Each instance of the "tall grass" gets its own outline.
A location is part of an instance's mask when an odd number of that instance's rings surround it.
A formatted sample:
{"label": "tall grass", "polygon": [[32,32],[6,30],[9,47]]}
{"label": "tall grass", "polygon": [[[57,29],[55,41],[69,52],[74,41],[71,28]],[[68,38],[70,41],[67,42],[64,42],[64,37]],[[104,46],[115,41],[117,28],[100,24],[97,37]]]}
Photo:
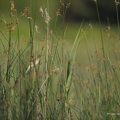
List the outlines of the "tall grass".
{"label": "tall grass", "polygon": [[[1,23],[3,27],[0,31],[1,52],[0,53],[0,102],[1,105],[0,110],[0,119],[3,120],[92,120],[101,119],[115,120],[119,119],[119,109],[120,107],[119,102],[120,98],[119,93],[120,89],[119,84],[120,86],[119,72],[120,58],[119,41],[117,37],[111,33],[110,25],[106,28],[104,34],[102,28],[97,1],[95,1],[97,10],[98,18],[98,22],[100,31],[99,33],[101,37],[97,38],[93,37],[94,42],[94,49],[88,43],[89,39],[86,34],[91,31],[91,35],[94,36],[95,31],[94,26],[90,23],[85,30],[84,27],[84,22],[82,22],[79,28],[73,43],[70,48],[66,46],[64,39],[66,35],[68,26],[65,25],[64,21],[66,12],[70,4],[65,5],[61,0],[61,7],[59,7],[63,9],[64,14],[60,14],[58,10],[55,23],[53,30],[50,30],[50,21],[51,19],[49,13],[49,3],[47,0],[47,8],[42,6],[40,8],[39,18],[44,19],[46,29],[44,37],[41,37],[41,32],[40,34],[38,25],[36,25],[36,17],[34,13],[34,18],[31,17],[30,8],[27,6],[19,16],[16,12],[14,2],[10,2],[11,6],[10,11],[10,19],[1,18]],[[26,28],[29,34],[29,41],[28,38],[23,38],[20,30],[22,24],[20,20],[27,19],[29,28]],[[86,53],[86,64],[75,60],[82,56],[78,52],[80,46],[81,48],[84,42],[85,47],[82,52]],[[62,16],[63,19],[62,24],[62,28],[60,33],[56,35],[57,24],[59,17],[57,16]],[[118,16],[118,9],[116,5],[117,17],[117,22],[119,22]],[[96,39],[100,39],[101,45],[98,45]],[[36,2],[35,7],[38,6]],[[118,31],[119,29],[119,23],[118,24]]]}

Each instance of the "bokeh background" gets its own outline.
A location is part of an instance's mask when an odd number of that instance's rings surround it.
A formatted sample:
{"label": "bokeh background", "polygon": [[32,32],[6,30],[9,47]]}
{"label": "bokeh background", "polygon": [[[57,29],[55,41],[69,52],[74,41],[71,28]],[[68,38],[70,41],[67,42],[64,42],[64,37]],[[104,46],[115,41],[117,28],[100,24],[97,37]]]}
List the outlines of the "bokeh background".
{"label": "bokeh background", "polygon": [[[73,1],[71,0],[71,6],[69,10],[68,18],[74,21],[78,21],[84,18],[85,21],[89,21],[90,20],[95,21],[99,20],[97,18],[96,6],[94,1],[92,0],[75,0]],[[115,23],[116,21],[116,5],[115,0],[97,0],[98,7],[102,23],[103,22],[107,22],[107,18],[108,20],[109,18],[110,22]],[[119,9],[118,11],[120,10],[118,6],[118,10]],[[70,1],[70,0],[67,0],[69,1]]]}
{"label": "bokeh background", "polygon": [[[33,24],[38,25],[40,32],[40,39],[44,39],[42,38],[45,37],[46,33],[46,25],[44,21],[44,17],[43,19],[40,12],[39,13],[40,6],[44,7],[49,9],[49,13],[51,18],[50,23],[50,30],[52,30],[55,28],[55,24],[56,24],[56,28],[54,33],[57,34],[58,37],[62,36],[62,32],[63,33],[63,35],[66,28],[65,40],[66,40],[68,44],[68,48],[72,45],[74,41],[80,25],[83,20],[84,20],[83,27],[84,30],[88,28],[89,24],[92,23],[94,30],[95,31],[90,31],[90,29],[86,30],[85,34],[86,36],[87,43],[88,43],[93,54],[95,50],[95,46],[94,41],[95,41],[98,48],[102,47],[101,46],[101,41],[100,28],[98,20],[98,13],[97,13],[95,1],[91,0],[14,0],[15,6],[17,10],[18,19],[19,17],[22,22],[20,24],[20,36],[23,40],[25,37],[29,42],[29,23],[27,18],[25,18],[21,19],[20,17],[21,11],[22,13],[25,7],[30,7],[31,11],[31,13],[29,16],[33,18],[35,22],[36,23]],[[100,19],[102,24],[102,31],[103,33],[104,41],[108,46],[108,42],[107,40],[109,39],[104,31],[108,25],[110,25],[111,31],[110,31],[113,36],[116,36],[113,38],[117,38],[119,34],[117,16],[116,9],[117,9],[119,17],[120,17],[119,10],[120,12],[120,4],[116,5],[115,0],[97,0],[98,7],[100,15]],[[10,19],[9,15],[10,7],[10,0],[1,0],[0,5],[0,18]],[[87,54],[85,50],[85,38],[82,37],[82,41],[78,50],[78,56],[83,56],[78,59],[82,59],[81,61],[85,62]],[[57,21],[56,23],[56,13],[59,9],[61,16],[58,16]],[[63,22],[63,16],[65,12],[66,12],[64,21],[65,22],[64,26],[64,30],[63,28],[62,24],[63,26],[62,20]],[[66,10],[66,6],[69,2],[70,3],[70,7]],[[120,0],[117,0],[117,2],[120,2]],[[1,23],[0,26],[1,28]]]}
{"label": "bokeh background", "polygon": [[[67,3],[71,3],[71,5],[69,9],[67,11],[66,19],[67,21],[78,22],[83,19],[86,21],[91,21],[89,20],[96,21],[97,21],[97,15],[95,3],[93,0],[62,0],[63,2],[67,4]],[[109,21],[112,23],[116,23],[116,5],[115,0],[97,0],[99,11],[100,11],[101,21],[106,22],[109,17]],[[34,14],[35,10],[38,12],[40,6],[47,6],[46,1],[47,0],[14,0],[15,2],[16,7],[18,11],[18,13],[22,11],[24,8],[25,7],[31,6],[32,11]],[[60,0],[48,0],[49,4],[49,8],[51,17],[55,16],[55,11],[56,13],[57,8],[59,8],[60,4]],[[10,8],[10,3],[9,5],[10,0],[1,0],[0,3],[0,14],[2,15],[4,13],[8,13],[8,12]],[[119,6],[118,8],[118,12],[120,10]],[[120,2],[120,0],[117,0],[117,2]],[[37,4],[37,8],[36,5],[36,3]],[[36,7],[36,10],[35,8]]]}

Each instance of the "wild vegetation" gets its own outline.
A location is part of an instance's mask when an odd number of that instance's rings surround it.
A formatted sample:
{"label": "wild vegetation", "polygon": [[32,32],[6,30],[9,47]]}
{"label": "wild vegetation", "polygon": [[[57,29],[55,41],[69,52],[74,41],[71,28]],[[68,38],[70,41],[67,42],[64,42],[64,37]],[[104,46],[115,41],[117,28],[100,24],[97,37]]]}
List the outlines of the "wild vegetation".
{"label": "wild vegetation", "polygon": [[[0,120],[98,120],[115,120],[119,119],[120,115],[119,110],[120,112],[120,98],[119,94],[120,90],[120,79],[119,75],[120,71],[120,58],[119,41],[120,37],[119,32],[120,30],[119,25],[118,8],[119,2],[115,1],[116,5],[117,29],[115,34],[113,34],[109,21],[104,32],[100,20],[99,9],[97,5],[97,0],[93,0],[96,5],[96,9],[98,16],[98,22],[99,28],[97,28],[99,32],[96,37],[96,29],[91,21],[85,28],[84,23],[84,19],[81,23],[79,27],[73,42],[71,46],[67,46],[65,35],[73,33],[68,33],[68,26],[65,22],[65,17],[67,10],[70,6],[70,3],[65,4],[63,1],[60,1],[61,5],[56,13],[56,17],[53,28],[50,25],[51,18],[49,14],[49,3],[47,0],[47,8],[41,5],[39,10],[41,19],[44,19],[44,23],[43,23],[45,30],[41,36],[41,30],[36,23],[35,18],[31,17],[31,7],[26,7],[20,15],[17,12],[14,1],[10,1],[10,12],[9,17],[5,18],[4,15],[1,19],[0,38],[1,45],[0,43],[0,105],[1,103],[0,112]],[[22,25],[26,31],[26,36],[21,29]],[[82,54],[86,55],[85,56],[85,60],[81,61]],[[58,20],[61,16],[61,25],[58,25]],[[22,20],[28,21],[22,24]],[[60,27],[59,32],[56,32],[59,26]],[[93,40],[89,37],[90,34]],[[89,44],[91,41],[93,44]]]}

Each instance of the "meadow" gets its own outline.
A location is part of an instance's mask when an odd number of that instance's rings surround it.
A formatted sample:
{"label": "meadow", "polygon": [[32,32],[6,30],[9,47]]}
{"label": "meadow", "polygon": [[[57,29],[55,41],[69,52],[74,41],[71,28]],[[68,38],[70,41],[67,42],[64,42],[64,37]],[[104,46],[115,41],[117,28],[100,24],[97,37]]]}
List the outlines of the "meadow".
{"label": "meadow", "polygon": [[[56,17],[54,19],[49,16],[49,1],[46,7],[41,5],[38,11],[40,19],[37,22],[35,14],[31,17],[31,8],[26,6],[20,14],[17,13],[17,9],[14,2],[10,1],[10,8],[9,12],[1,17],[0,38],[0,111],[0,120],[116,120],[120,118],[120,93],[120,56],[120,42],[118,10],[118,3],[116,3],[116,19],[117,17],[116,25],[110,25],[109,20],[107,24],[102,24],[100,20],[99,10],[97,6],[97,2],[95,0],[97,15],[98,13],[98,22],[95,23],[80,21],[80,23],[66,23],[65,16],[71,4],[64,4],[61,0],[61,6],[56,13]],[[64,10],[62,14],[60,9]]]}

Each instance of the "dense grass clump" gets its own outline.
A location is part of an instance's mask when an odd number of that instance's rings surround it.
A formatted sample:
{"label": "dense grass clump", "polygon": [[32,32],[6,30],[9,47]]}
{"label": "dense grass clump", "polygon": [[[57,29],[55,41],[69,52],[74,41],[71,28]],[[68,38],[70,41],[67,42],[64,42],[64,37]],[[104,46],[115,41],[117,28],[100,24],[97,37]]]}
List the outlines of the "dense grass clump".
{"label": "dense grass clump", "polygon": [[[120,71],[120,65],[119,34],[113,34],[110,25],[107,25],[106,29],[103,31],[100,19],[99,10],[97,6],[97,2],[95,1],[97,10],[99,30],[98,31],[99,37],[95,35],[96,31],[91,22],[85,27],[82,21],[75,38],[73,44],[68,47],[65,41],[65,37],[68,33],[68,24],[65,28],[65,15],[70,4],[65,4],[61,1],[61,6],[57,11],[54,26],[51,30],[50,22],[52,18],[50,17],[49,12],[49,5],[47,2],[47,8],[42,6],[40,7],[39,12],[41,19],[44,19],[44,23],[42,23],[45,27],[45,31],[41,33],[41,29],[35,20],[36,19],[31,17],[31,11],[30,7],[26,7],[20,15],[18,14],[13,1],[11,1],[10,15],[7,19],[3,16],[1,19],[0,40],[1,44],[0,45],[0,105],[1,103],[0,112],[0,120],[94,120],[101,119],[115,120],[119,119],[120,115],[119,110],[120,112],[120,97],[119,93],[120,89],[120,79],[119,75]],[[56,31],[60,25],[57,26],[59,16],[62,16],[61,28],[58,33]],[[90,45],[89,43],[90,37],[86,37],[92,34],[92,40]],[[26,31],[26,36],[21,29],[22,25],[24,25],[24,31]],[[116,12],[118,15],[118,4],[116,4]],[[117,22],[119,22],[119,18],[117,16]],[[63,13],[60,13],[61,9]],[[22,20],[26,22],[22,23]],[[118,25],[118,31],[119,29],[119,23]],[[82,60],[81,58],[85,58]]]}

